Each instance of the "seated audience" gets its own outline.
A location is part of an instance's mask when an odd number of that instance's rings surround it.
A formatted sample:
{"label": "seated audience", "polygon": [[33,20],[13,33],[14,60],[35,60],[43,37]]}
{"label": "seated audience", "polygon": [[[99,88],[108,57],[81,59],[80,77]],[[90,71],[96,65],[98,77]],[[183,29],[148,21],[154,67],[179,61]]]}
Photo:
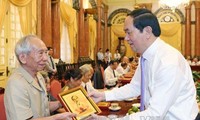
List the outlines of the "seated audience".
{"label": "seated audience", "polygon": [[8,120],[25,120],[29,119],[46,120],[55,120],[70,119],[70,118],[75,116],[75,114],[67,112],[50,116],[50,112],[54,111],[61,107],[61,105],[59,101],[51,102],[48,101],[46,88],[45,85],[45,81],[41,74],[40,75],[39,71],[43,70],[46,65],[46,63],[48,59],[47,53],[47,49],[43,41],[36,36],[34,35],[29,35],[20,39],[16,44],[15,49],[15,53],[20,64],[19,66],[12,74],[9,78],[6,87],[4,97],[5,106],[6,112],[6,116]]}
{"label": "seated audience", "polygon": [[[127,66],[125,70],[124,69],[125,74],[129,72],[130,72],[131,68],[129,60],[130,59],[126,56],[125,56],[121,59],[121,63],[127,63]],[[121,64],[120,63],[120,65],[121,65]]]}
{"label": "seated audience", "polygon": [[[57,101],[57,100],[52,94],[50,90],[51,90],[51,84],[50,86],[51,82],[48,76],[48,73],[44,71],[40,71],[40,74],[44,77],[45,81],[47,94],[48,100],[49,101]],[[50,113],[52,115],[59,113],[66,112],[64,108],[60,108]]]}
{"label": "seated audience", "polygon": [[126,73],[126,69],[128,65],[126,64],[128,63],[120,63],[116,69],[117,72],[121,75],[127,74]]}
{"label": "seated audience", "polygon": [[64,91],[77,87],[81,85],[82,81],[82,74],[80,69],[70,69],[66,71],[65,72],[63,75],[63,80],[61,81],[63,81],[65,85],[62,89],[62,91]]}
{"label": "seated audience", "polygon": [[87,92],[91,92],[91,91],[95,90],[95,89],[92,84],[90,79],[91,79],[93,72],[92,73],[93,69],[90,64],[85,64],[81,66],[80,69],[82,72],[83,77],[82,80],[82,84],[81,84],[83,87],[83,89],[84,87]]}
{"label": "seated audience", "polygon": [[114,55],[114,59],[117,59],[119,62],[121,58],[121,56],[118,49],[116,49]]}
{"label": "seated audience", "polygon": [[111,59],[110,64],[105,70],[104,73],[105,87],[109,89],[117,86],[118,81],[118,77],[120,76],[118,72],[117,73],[116,69],[118,65],[118,61],[116,60],[112,60]]}
{"label": "seated audience", "polygon": [[135,56],[136,57],[129,57],[129,64],[131,69],[130,70],[131,73],[134,73],[137,68],[138,64],[138,60],[136,59],[139,59]]}
{"label": "seated audience", "polygon": [[198,57],[194,57],[192,61],[191,66],[199,66],[200,65],[200,61],[199,61]]}

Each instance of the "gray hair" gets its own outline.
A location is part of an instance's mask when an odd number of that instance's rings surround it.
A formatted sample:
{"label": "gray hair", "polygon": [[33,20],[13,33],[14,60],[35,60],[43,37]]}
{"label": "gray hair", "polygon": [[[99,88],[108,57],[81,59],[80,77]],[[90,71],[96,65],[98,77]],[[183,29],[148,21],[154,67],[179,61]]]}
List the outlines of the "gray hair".
{"label": "gray hair", "polygon": [[34,47],[35,46],[31,45],[30,41],[35,38],[40,39],[35,35],[28,35],[23,37],[16,43],[15,48],[15,54],[17,58],[21,65],[21,61],[19,59],[19,55],[23,53],[25,54],[29,54],[33,49]]}
{"label": "gray hair", "polygon": [[92,68],[90,64],[85,64],[80,67],[78,68],[81,69],[83,75],[85,75],[88,71],[89,73]]}

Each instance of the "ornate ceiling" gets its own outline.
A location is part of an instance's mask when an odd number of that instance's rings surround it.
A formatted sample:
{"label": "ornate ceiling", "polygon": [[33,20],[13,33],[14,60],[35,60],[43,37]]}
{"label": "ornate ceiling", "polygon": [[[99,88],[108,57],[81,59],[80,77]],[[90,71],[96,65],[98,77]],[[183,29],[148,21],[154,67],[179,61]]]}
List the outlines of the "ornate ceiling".
{"label": "ornate ceiling", "polygon": [[110,5],[119,5],[130,4],[128,5],[132,4],[133,5],[134,4],[136,0],[102,0],[105,4]]}
{"label": "ornate ceiling", "polygon": [[110,6],[111,4],[111,6],[114,5],[114,6],[117,5],[121,6],[124,5],[134,5],[136,3],[151,3],[159,0],[102,0],[104,3]]}

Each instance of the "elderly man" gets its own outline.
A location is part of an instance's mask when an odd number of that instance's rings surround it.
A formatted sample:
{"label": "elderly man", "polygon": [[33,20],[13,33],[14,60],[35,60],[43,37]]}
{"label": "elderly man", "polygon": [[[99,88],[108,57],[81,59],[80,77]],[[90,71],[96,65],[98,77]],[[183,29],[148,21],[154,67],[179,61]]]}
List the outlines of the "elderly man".
{"label": "elderly man", "polygon": [[[140,106],[141,112],[136,113],[134,114],[128,115],[120,119],[129,120],[143,120],[147,119],[162,120],[193,120],[197,118],[199,109],[197,104],[196,97],[196,91],[192,76],[191,68],[185,59],[180,52],[169,45],[159,38],[161,32],[160,28],[159,23],[155,15],[150,11],[146,9],[136,9],[129,14],[125,20],[124,29],[126,36],[125,38],[128,42],[133,50],[141,55],[140,61],[135,73],[132,79],[131,83],[119,88],[114,89],[110,91],[102,92],[94,92],[90,94],[96,102],[102,100],[110,101],[117,100],[121,100],[141,95],[141,104]],[[93,116],[100,120],[99,117]]]}
{"label": "elderly man", "polygon": [[43,41],[41,40],[36,36],[32,35],[28,35],[19,40],[16,45],[15,49],[15,53],[20,64],[20,65],[13,73],[10,77],[7,83],[7,85],[5,91],[5,104],[7,120],[24,120],[28,119],[47,120],[53,120],[70,119],[76,115],[72,113],[65,113],[59,114],[52,116],[50,116],[50,111],[54,111],[60,107],[60,103],[58,101],[54,102],[48,102],[47,94],[45,86],[45,82],[44,79],[38,71],[39,71],[43,70],[46,65],[47,59],[47,49]]}

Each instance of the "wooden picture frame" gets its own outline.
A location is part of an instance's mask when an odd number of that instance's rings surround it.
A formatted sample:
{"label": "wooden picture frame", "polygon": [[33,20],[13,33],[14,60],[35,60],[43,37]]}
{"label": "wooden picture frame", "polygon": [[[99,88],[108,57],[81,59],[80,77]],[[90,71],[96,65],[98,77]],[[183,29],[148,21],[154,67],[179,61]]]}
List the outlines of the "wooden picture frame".
{"label": "wooden picture frame", "polygon": [[76,120],[81,120],[87,118],[91,116],[91,114],[97,114],[101,113],[101,111],[94,101],[89,97],[88,98],[87,93],[83,87],[81,86],[82,87],[77,87],[64,92],[58,94],[58,97],[61,103],[65,109],[65,110],[70,112],[78,114],[77,115],[77,116],[72,119]]}

